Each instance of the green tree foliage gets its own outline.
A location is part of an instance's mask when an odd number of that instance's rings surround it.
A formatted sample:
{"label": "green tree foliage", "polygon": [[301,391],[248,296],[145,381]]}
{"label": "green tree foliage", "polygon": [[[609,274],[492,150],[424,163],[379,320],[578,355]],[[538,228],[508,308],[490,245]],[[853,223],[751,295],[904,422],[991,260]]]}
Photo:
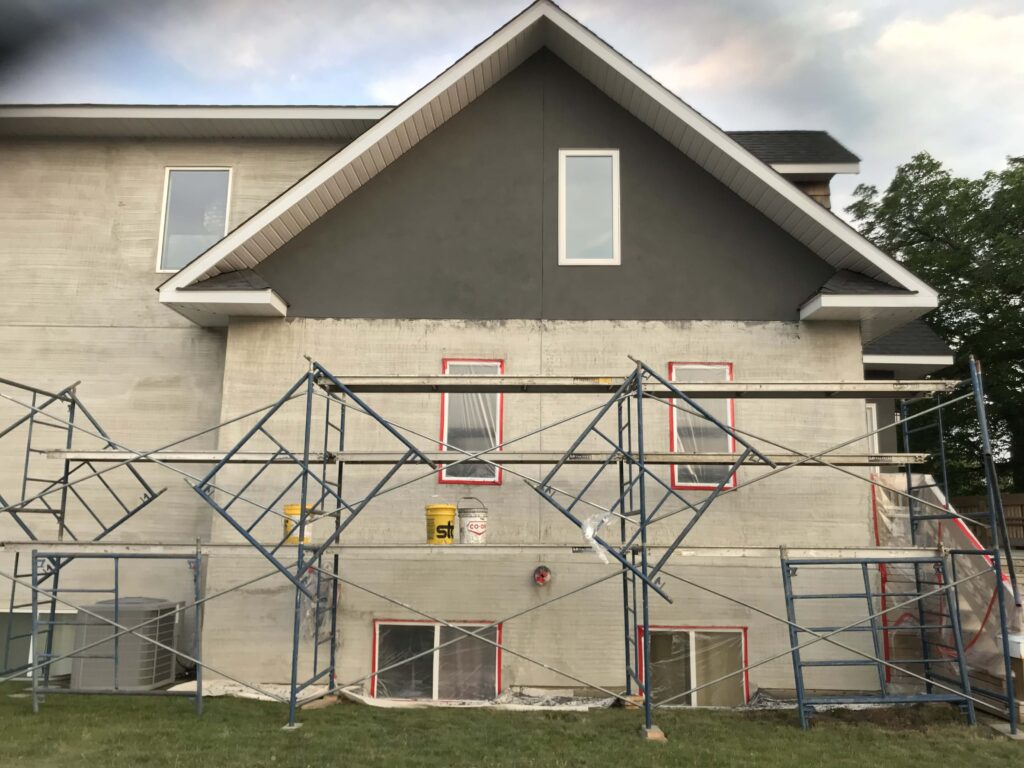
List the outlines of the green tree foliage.
{"label": "green tree foliage", "polygon": [[[880,193],[875,186],[861,185],[855,189],[856,201],[847,208],[863,234],[938,290],[942,296],[940,306],[925,319],[954,348],[956,365],[937,374],[943,377],[968,377],[968,356],[974,354],[982,363],[993,438],[1003,489],[1024,492],[1024,157],[1010,157],[1005,170],[988,172],[978,179],[958,178],[928,153],[920,153],[899,168],[887,189]],[[973,403],[967,401],[949,409],[945,417],[950,457],[951,493],[979,493],[984,486],[977,462],[978,435]]]}

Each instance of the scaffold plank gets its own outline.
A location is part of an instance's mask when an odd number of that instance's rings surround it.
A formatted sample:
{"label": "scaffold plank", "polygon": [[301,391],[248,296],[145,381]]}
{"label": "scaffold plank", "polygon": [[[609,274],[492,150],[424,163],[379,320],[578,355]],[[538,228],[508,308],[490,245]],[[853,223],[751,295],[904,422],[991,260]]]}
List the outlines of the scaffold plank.
{"label": "scaffold plank", "polygon": [[[388,377],[354,376],[340,379],[344,386],[354,393],[518,393],[551,394],[614,394],[622,384],[622,377],[606,376],[581,377],[539,376],[392,376]],[[813,382],[690,382],[679,386],[687,395],[704,398],[761,398],[765,399],[834,398],[902,398],[949,393],[961,383],[950,380],[872,380],[867,381]],[[663,386],[653,384],[644,387],[644,395],[665,398],[671,396],[671,392]],[[337,385],[324,381],[322,385],[326,391],[339,392]]]}
{"label": "scaffold plank", "polygon": [[[186,464],[214,464],[224,459],[226,452],[158,452],[141,456],[129,451],[95,451],[51,450],[46,455],[50,459],[97,463],[111,463],[122,462]],[[824,462],[840,466],[902,466],[922,463],[928,459],[928,453],[883,453],[871,454],[837,453],[827,454],[817,459],[806,460],[799,455],[787,453],[770,453],[765,456],[778,466],[802,463],[812,466]],[[737,453],[690,453],[648,452],[644,454],[644,463],[652,465],[692,464],[729,466],[737,459]],[[395,452],[347,451],[339,453],[310,455],[310,464],[336,463],[348,465],[391,465],[400,460],[403,454]],[[501,465],[546,465],[558,463],[565,454],[558,452],[500,452],[486,453],[481,459]],[[233,464],[295,463],[291,458],[266,453],[240,453],[228,459]],[[570,455],[566,464],[599,465],[606,461],[609,454],[598,452],[578,452]],[[436,463],[452,462],[465,457],[457,452],[430,451],[423,454]],[[749,466],[766,465],[752,455],[745,463]],[[627,460],[621,452],[611,462]]]}
{"label": "scaffold plank", "polygon": [[[496,552],[510,553],[547,551],[553,553],[592,555],[593,549],[583,542],[498,544],[440,546],[423,543],[378,543],[334,544],[326,552],[359,552],[386,551],[392,553],[422,553],[437,557],[456,558],[463,556],[489,556]],[[0,542],[0,553],[33,552],[45,555],[76,555],[150,554],[186,556],[197,552],[197,543],[116,542],[96,541],[52,541]],[[941,550],[925,547],[824,547],[820,548],[786,548],[786,557],[794,559],[820,559],[857,561],[867,559],[901,559],[937,556]],[[774,568],[778,567],[780,552],[779,547],[763,546],[734,547],[724,546],[679,547],[673,554],[668,567],[677,566],[687,559],[722,558],[748,558],[769,560]],[[259,553],[246,543],[199,543],[198,552],[202,555],[245,556],[259,557]],[[667,548],[660,545],[649,545],[647,550],[657,552]],[[277,543],[267,542],[268,547]]]}

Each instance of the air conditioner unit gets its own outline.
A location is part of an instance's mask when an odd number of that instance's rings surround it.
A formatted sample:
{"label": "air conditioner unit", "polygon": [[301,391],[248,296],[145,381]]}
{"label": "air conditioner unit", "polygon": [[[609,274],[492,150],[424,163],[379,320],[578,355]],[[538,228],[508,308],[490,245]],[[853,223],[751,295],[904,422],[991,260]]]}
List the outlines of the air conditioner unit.
{"label": "air conditioner unit", "polygon": [[117,667],[115,681],[115,641],[113,637],[119,630],[95,616],[115,621],[115,600],[106,600],[80,609],[75,622],[75,651],[98,641],[107,640],[85,650],[72,659],[71,689],[82,691],[115,690],[138,691],[155,689],[175,682],[176,654],[143,639],[152,639],[174,649],[179,604],[165,599],[146,597],[124,597],[116,601],[117,623],[126,628],[149,622],[137,630],[138,635],[124,634],[116,639]]}

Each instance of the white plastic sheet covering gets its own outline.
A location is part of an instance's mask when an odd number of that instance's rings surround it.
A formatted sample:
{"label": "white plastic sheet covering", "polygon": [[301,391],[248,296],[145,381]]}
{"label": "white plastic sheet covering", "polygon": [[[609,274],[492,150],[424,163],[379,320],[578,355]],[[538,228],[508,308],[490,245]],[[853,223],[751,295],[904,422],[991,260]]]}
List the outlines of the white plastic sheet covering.
{"label": "white plastic sheet covering", "polygon": [[[497,626],[482,630],[478,627],[466,626],[467,631],[479,632],[481,639],[469,637],[456,628],[428,623],[381,624],[378,628],[377,669],[375,695],[380,698],[462,700],[489,700],[495,698],[497,685],[497,648],[486,640],[497,643]],[[459,641],[440,647],[459,637]]]}
{"label": "white plastic sheet covering", "polygon": [[[731,437],[714,424],[700,416],[689,414],[690,407],[684,400],[673,400],[672,420],[674,424],[672,450],[684,453],[727,453],[733,449]],[[681,384],[680,391],[686,392],[685,383],[720,382],[729,380],[729,368],[723,364],[673,364],[671,371],[673,381]],[[716,486],[727,476],[729,468],[724,466],[685,464],[678,464],[673,467],[674,480],[677,485]],[[722,424],[729,425],[732,401],[727,399],[693,399]]]}
{"label": "white plastic sheet covering", "polygon": [[[975,574],[982,574],[958,586],[961,624],[967,662],[970,670],[983,672],[1001,679],[1004,675],[997,588],[1002,589],[1010,632],[1020,631],[1021,614],[1014,606],[1012,588],[1006,574],[998,586],[988,556],[956,556],[956,580],[963,580]],[[906,546],[911,544],[909,515],[905,498],[877,486],[874,490],[874,520],[877,545],[882,546]],[[970,550],[984,548],[965,524],[959,520],[929,520],[918,522],[917,542],[920,546]],[[916,632],[908,631],[903,638],[898,630],[900,626],[918,624],[919,617],[915,606],[910,606],[901,613],[887,615],[885,625],[898,631],[889,633],[886,651],[890,657],[906,656],[908,650],[920,651],[919,641],[913,638]],[[887,593],[915,592],[914,568],[888,565],[881,570],[882,590]],[[927,623],[948,623],[948,607],[936,597],[924,601]],[[878,474],[873,479],[893,490],[906,492],[906,475]],[[947,502],[939,488],[925,487],[914,493],[929,503],[945,506]],[[913,484],[918,487],[933,484],[935,479],[927,475],[914,475]],[[937,645],[930,649],[929,658],[949,656],[950,651]],[[936,638],[943,645],[953,645],[947,629]],[[922,591],[937,589],[934,584],[922,584]],[[908,598],[889,599],[890,605]],[[932,510],[921,509],[919,514],[930,514]]]}
{"label": "white plastic sheet covering", "polygon": [[652,701],[656,703],[670,701],[673,706],[709,706],[728,707],[744,705],[746,696],[744,674],[738,674],[691,693],[686,693],[693,688],[707,684],[740,670],[744,666],[743,639],[742,630],[693,629],[652,629],[650,641]]}
{"label": "white plastic sheet covering", "polygon": [[[445,393],[445,430],[444,441],[454,447],[470,452],[479,452],[496,446],[499,440],[500,394],[492,393]],[[495,466],[481,462],[466,462],[443,469],[445,479],[459,480],[492,481],[496,479],[498,470]],[[495,362],[466,362],[448,361],[445,371],[449,375],[457,376],[472,375],[496,375],[500,373],[500,364]]]}

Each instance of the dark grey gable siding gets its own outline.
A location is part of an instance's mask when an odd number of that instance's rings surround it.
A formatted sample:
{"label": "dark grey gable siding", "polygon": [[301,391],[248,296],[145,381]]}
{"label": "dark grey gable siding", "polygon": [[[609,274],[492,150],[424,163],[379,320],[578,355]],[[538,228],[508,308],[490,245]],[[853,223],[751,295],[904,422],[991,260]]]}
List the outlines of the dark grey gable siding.
{"label": "dark grey gable siding", "polygon": [[[289,302],[291,316],[320,317],[498,319],[677,319],[796,320],[799,308],[835,271],[593,87],[550,52],[541,51],[364,187],[257,267],[257,272]],[[559,148],[616,148],[620,149],[622,265],[618,267],[560,267],[557,262],[557,161]]]}

